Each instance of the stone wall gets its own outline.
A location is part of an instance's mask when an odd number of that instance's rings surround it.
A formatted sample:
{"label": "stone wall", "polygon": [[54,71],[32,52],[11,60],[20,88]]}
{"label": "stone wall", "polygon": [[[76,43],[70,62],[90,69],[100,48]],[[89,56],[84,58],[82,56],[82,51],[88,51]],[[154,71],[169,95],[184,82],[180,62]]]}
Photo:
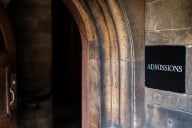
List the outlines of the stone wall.
{"label": "stone wall", "polygon": [[[144,13],[145,9],[144,7],[145,3],[144,0],[125,0],[125,9],[127,14],[128,22],[129,20],[128,24],[130,25],[130,30],[132,35],[134,48],[135,64],[135,79],[135,87],[132,91],[134,98],[129,100],[134,100],[134,110],[133,128],[141,128],[143,127],[145,122],[144,103],[144,29],[145,21],[144,17],[145,17]],[[131,77],[129,74],[127,77]]]}
{"label": "stone wall", "polygon": [[[145,44],[148,45],[188,45],[192,44],[192,14],[192,2],[189,0],[146,0],[145,14]],[[145,98],[146,128],[154,128],[158,127],[165,128],[163,127],[170,128],[179,128],[184,127],[186,128],[191,126],[192,115],[192,111],[191,96],[189,93],[190,85],[190,77],[185,83],[186,92],[185,94],[166,91],[156,89],[146,88],[144,93],[146,94]],[[188,58],[186,58],[187,63],[186,69],[189,70],[191,69],[187,67],[191,67]],[[186,73],[186,77],[189,77],[190,74]],[[186,53],[188,57],[191,53]],[[189,51],[189,48],[186,49]]]}

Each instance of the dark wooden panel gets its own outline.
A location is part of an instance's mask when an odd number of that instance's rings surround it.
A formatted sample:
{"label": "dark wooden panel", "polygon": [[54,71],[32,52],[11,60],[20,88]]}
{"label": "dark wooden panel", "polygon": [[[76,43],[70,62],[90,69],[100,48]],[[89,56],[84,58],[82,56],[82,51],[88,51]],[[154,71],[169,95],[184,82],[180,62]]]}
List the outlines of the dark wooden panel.
{"label": "dark wooden panel", "polygon": [[0,117],[3,116],[4,116],[10,113],[9,108],[9,97],[8,92],[9,94],[8,87],[8,82],[7,84],[8,80],[8,70],[7,66],[3,65],[0,65],[0,102],[1,100],[0,107]]}
{"label": "dark wooden panel", "polygon": [[0,28],[0,51],[4,51],[5,49],[5,43],[2,31],[1,30]]}

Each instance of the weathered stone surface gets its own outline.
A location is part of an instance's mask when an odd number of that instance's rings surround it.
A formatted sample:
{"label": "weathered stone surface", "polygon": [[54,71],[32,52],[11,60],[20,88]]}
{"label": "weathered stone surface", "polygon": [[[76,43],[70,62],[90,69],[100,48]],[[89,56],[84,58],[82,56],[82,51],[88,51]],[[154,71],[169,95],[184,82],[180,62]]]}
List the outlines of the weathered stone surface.
{"label": "weathered stone surface", "polygon": [[95,42],[91,42],[93,41],[89,42],[89,59],[96,59],[96,60],[100,58],[100,54],[99,45]]}
{"label": "weathered stone surface", "polygon": [[145,95],[146,93],[145,100],[146,104],[150,103],[162,105],[161,106],[169,107],[167,108],[171,109],[175,109],[183,111],[192,113],[192,96],[190,95],[175,93],[167,91],[157,90],[158,89],[145,88]]}
{"label": "weathered stone surface", "polygon": [[148,45],[181,45],[192,44],[191,42],[192,38],[192,29],[190,28],[188,29],[184,29],[168,30],[151,31],[146,31],[145,34],[145,44]]}
{"label": "weathered stone surface", "polygon": [[189,113],[181,111],[176,109],[172,109],[154,104],[149,103],[147,104],[146,105],[146,121],[145,128],[190,128],[192,125],[192,113]]}
{"label": "weathered stone surface", "polygon": [[[104,126],[108,127],[112,125],[115,126],[120,126],[119,122],[120,122],[119,118],[120,114],[120,97],[121,93],[124,95],[128,94],[124,92],[127,92],[127,86],[123,85],[121,85],[121,87],[125,87],[123,92],[120,92],[120,79],[121,79],[119,75],[120,71],[119,68],[119,60],[104,60],[103,60],[101,65],[100,63],[101,77],[101,99],[101,110],[102,118],[101,116],[102,122],[102,126]],[[123,106],[122,110],[126,110],[125,106],[124,108]],[[126,65],[128,64],[123,62],[120,62],[123,65],[122,63],[124,63]],[[125,69],[124,72],[127,73]],[[124,84],[128,85],[127,83]],[[124,100],[123,105],[125,102]],[[124,79],[125,80],[128,78]],[[124,68],[126,69],[128,68]]]}
{"label": "weathered stone surface", "polygon": [[191,95],[192,95],[192,45],[188,45],[187,47],[186,45],[186,71],[185,75],[186,73],[185,78],[186,76],[185,82],[186,94]]}
{"label": "weathered stone surface", "polygon": [[135,59],[138,61],[143,61],[144,57],[144,37],[145,23],[144,12],[145,14],[144,8],[144,4],[145,6],[144,0],[125,0],[125,4],[124,2],[126,12],[127,14],[128,21],[127,25],[130,25],[130,29],[129,30],[131,34],[133,41],[134,49]]}
{"label": "weathered stone surface", "polygon": [[[132,88],[130,85],[133,85],[134,81],[133,77],[127,77],[129,76],[133,76],[134,72],[134,66],[132,62],[134,57],[133,44],[129,38],[127,27],[124,22],[124,18],[116,1],[105,2],[107,3],[92,1],[87,1],[88,8],[90,8],[91,13],[93,16],[94,24],[95,22],[97,32],[99,47],[95,44],[90,45],[91,51],[91,58],[98,58],[94,55],[99,55],[100,72],[101,76],[101,86],[100,84],[101,92],[101,114],[101,127],[111,127],[113,126],[118,128],[121,127],[132,127],[133,115],[134,117],[133,110],[133,103],[131,99],[133,95]],[[99,48],[99,54],[97,51],[93,51],[94,48]],[[107,11],[112,11],[109,13],[105,12]]]}
{"label": "weathered stone surface", "polygon": [[135,111],[134,109],[135,117],[135,128],[142,128],[145,123],[144,121],[145,117],[144,108],[145,105],[144,104],[145,91],[144,80],[144,65],[143,61],[136,61],[135,64],[135,80],[136,78],[135,85]]}
{"label": "weathered stone surface", "polygon": [[90,59],[89,62],[89,85],[91,85],[93,86],[89,86],[88,90],[86,91],[90,92],[88,94],[87,100],[88,100],[87,104],[88,103],[87,107],[88,111],[89,124],[88,124],[90,128],[95,128],[99,127],[99,124],[94,122],[99,122],[100,118],[101,106],[100,100],[101,96],[100,91],[101,91],[99,87],[99,86],[101,83],[100,78],[101,80],[100,71],[100,66],[98,62],[98,60]]}
{"label": "weathered stone surface", "polygon": [[182,0],[184,1],[176,0],[145,0],[146,4],[145,9],[145,45],[186,45],[186,80],[185,86],[186,90],[186,94],[175,93],[173,92],[149,88],[145,88],[145,113],[146,117],[145,126],[147,128],[179,128],[183,127],[187,128],[191,126],[192,116],[192,106],[191,102],[192,98],[191,96],[192,92],[191,85],[191,63],[192,65],[191,58],[191,51],[192,29],[192,20],[191,16],[192,12],[192,2],[189,0]]}
{"label": "weathered stone surface", "polygon": [[145,2],[155,2],[157,0],[145,0]]}
{"label": "weathered stone surface", "polygon": [[157,1],[146,2],[146,7],[145,12],[146,10],[145,17],[145,26],[146,30],[153,30],[168,29],[183,28],[187,28],[192,26],[192,7],[192,1],[190,0],[155,0]]}
{"label": "weathered stone surface", "polygon": [[127,62],[122,60],[120,62],[120,113],[121,123],[122,127],[126,127],[130,128],[133,127],[133,114],[134,116],[133,107],[133,102],[132,97],[133,99],[134,92],[133,90],[134,86],[130,86],[128,85],[133,85],[133,77],[127,77],[133,75],[132,69],[131,62]]}
{"label": "weathered stone surface", "polygon": [[[124,6],[125,12],[126,10],[127,15],[126,19],[128,28],[128,31],[131,37],[128,39],[132,40],[129,43],[132,41],[134,49],[132,49],[134,54],[132,54],[132,58],[136,59],[135,60],[133,65],[134,65],[134,78],[129,78],[128,77],[127,82],[133,81],[133,85],[132,87],[128,87],[128,91],[127,93],[129,94],[127,98],[128,102],[129,103],[133,102],[133,108],[128,108],[127,111],[129,111],[128,116],[132,118],[133,119],[129,119],[133,122],[132,123],[129,127],[139,128],[143,127],[144,123],[144,115],[145,117],[144,108],[144,22],[144,7],[145,1],[141,0],[125,0],[124,3],[122,2]],[[133,70],[129,66],[128,71],[128,75],[126,75],[122,74],[121,77],[127,77],[132,76],[131,73],[133,73],[129,70]],[[128,50],[132,50],[130,48],[130,46]],[[131,63],[127,64],[131,66]],[[133,117],[130,116],[133,114]],[[126,82],[125,80],[121,80]]]}

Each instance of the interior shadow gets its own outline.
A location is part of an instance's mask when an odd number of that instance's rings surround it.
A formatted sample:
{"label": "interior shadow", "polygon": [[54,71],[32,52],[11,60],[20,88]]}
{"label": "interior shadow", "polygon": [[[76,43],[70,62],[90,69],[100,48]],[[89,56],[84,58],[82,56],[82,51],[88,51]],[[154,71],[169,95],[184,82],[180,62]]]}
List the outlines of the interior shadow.
{"label": "interior shadow", "polygon": [[68,128],[72,127],[77,128],[81,128],[81,75],[82,77],[81,70],[81,43],[80,34],[77,26],[73,17],[69,11],[60,0],[52,0],[52,17],[53,21],[52,22],[53,42],[53,46],[52,77],[53,99],[53,104],[54,128],[58,128],[63,127]]}

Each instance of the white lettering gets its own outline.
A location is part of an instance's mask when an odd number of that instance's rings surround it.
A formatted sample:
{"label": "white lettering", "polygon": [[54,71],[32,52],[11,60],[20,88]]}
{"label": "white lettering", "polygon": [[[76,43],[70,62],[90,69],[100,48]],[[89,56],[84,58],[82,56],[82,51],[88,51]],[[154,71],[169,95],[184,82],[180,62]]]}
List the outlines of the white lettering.
{"label": "white lettering", "polygon": [[158,71],[173,72],[183,72],[183,66],[177,65],[170,65],[156,64],[148,64],[147,66],[147,70]]}

